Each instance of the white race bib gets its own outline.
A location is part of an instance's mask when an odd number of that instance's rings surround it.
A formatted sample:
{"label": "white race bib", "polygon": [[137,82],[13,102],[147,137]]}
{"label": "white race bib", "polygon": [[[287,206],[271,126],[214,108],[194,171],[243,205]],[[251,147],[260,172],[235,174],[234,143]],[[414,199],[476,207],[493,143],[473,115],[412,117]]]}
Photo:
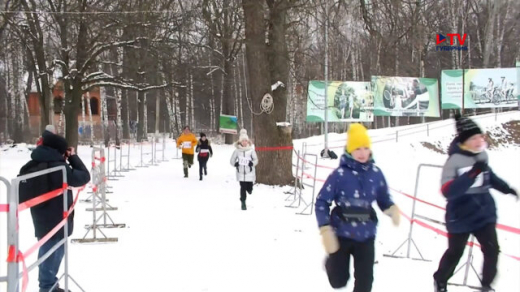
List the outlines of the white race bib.
{"label": "white race bib", "polygon": [[247,157],[239,157],[239,165],[244,166],[250,165],[249,164],[249,163],[251,160]]}
{"label": "white race bib", "polygon": [[201,148],[200,153],[209,153],[209,149],[202,149]]}
{"label": "white race bib", "polygon": [[181,143],[184,145],[182,147],[186,149],[188,148],[192,148],[192,144],[191,141],[189,141]]}
{"label": "white race bib", "polygon": [[[482,187],[484,183],[484,175],[483,177],[484,172],[481,172],[475,179],[475,183],[469,188],[473,188]],[[465,173],[470,171],[473,168],[471,167],[466,167],[458,169],[458,174],[459,176]]]}

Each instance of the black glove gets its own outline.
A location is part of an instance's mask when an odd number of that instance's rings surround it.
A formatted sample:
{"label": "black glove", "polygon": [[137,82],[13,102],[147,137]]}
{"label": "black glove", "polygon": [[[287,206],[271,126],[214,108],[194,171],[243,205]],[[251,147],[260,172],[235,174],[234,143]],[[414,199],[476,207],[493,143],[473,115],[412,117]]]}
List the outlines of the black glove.
{"label": "black glove", "polygon": [[469,176],[473,178],[474,178],[484,171],[488,170],[488,166],[486,162],[479,161],[475,163],[469,173]]}
{"label": "black glove", "polygon": [[518,193],[516,192],[517,191],[511,188],[510,187],[506,194],[510,194],[515,196],[518,197]]}
{"label": "black glove", "polygon": [[237,162],[235,162],[234,166],[238,168],[239,167],[239,163]]}
{"label": "black glove", "polygon": [[251,160],[248,165],[251,167],[253,167],[253,162]]}

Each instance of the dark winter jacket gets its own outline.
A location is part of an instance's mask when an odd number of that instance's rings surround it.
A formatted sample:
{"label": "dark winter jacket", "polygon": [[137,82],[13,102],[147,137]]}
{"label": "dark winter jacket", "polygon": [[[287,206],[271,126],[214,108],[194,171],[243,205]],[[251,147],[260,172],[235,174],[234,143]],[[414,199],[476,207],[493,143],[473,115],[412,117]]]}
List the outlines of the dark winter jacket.
{"label": "dark winter jacket", "polygon": [[[363,242],[375,238],[376,233],[377,219],[376,213],[372,206],[372,202],[376,201],[381,210],[385,210],[394,204],[389,194],[388,187],[383,174],[379,168],[371,161],[364,164],[355,161],[350,155],[344,154],[341,158],[339,167],[331,173],[319,193],[315,205],[316,215],[319,226],[330,225],[334,228],[337,236],[352,239],[359,242]],[[336,206],[331,213],[330,209],[333,201]]]}
{"label": "dark winter jacket", "polygon": [[[64,165],[67,171],[67,184],[72,187],[80,187],[86,184],[90,181],[90,175],[88,170],[77,155],[70,156],[68,160],[70,164],[66,163],[65,159],[56,149],[45,146],[38,146],[31,154],[31,160],[21,168],[19,175],[23,175],[46,169]],[[40,239],[44,236],[63,220],[63,195],[61,195],[31,208],[31,213],[35,229],[35,236]],[[46,175],[25,180],[20,183],[20,192],[21,202],[38,196],[62,187],[63,181],[61,172],[57,171]],[[69,216],[68,225],[68,232],[70,236],[73,231],[73,222],[74,212]],[[73,195],[71,190],[66,192],[67,196],[68,209],[73,204]],[[61,239],[65,236],[63,228],[52,237],[54,239]]]}
{"label": "dark winter jacket", "polygon": [[210,141],[207,139],[204,141],[201,139],[200,138],[197,144],[196,150],[195,150],[198,154],[197,156],[198,160],[208,160],[211,155],[212,157],[213,153],[213,152]]}
{"label": "dark winter jacket", "polygon": [[473,166],[477,161],[488,162],[488,156],[486,152],[474,153],[461,149],[456,138],[451,144],[448,152],[449,157],[443,168],[441,181],[442,185],[441,191],[447,200],[447,204],[445,217],[447,229],[449,233],[462,233],[473,232],[491,223],[496,223],[497,217],[495,202],[488,189],[493,188],[504,193],[508,193],[510,189],[509,185],[497,176],[495,174],[491,168],[481,173],[475,177],[472,177],[469,172]]}

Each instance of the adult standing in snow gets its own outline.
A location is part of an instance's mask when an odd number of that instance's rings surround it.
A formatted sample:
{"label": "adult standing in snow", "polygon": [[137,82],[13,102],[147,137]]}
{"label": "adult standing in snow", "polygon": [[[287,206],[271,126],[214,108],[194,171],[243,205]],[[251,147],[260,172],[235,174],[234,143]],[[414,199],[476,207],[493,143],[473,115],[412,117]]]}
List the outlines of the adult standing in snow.
{"label": "adult standing in snow", "polygon": [[195,135],[191,132],[189,126],[185,126],[182,133],[177,140],[177,147],[182,149],[183,168],[184,172],[184,177],[187,178],[188,176],[188,169],[193,165],[194,155],[194,149],[197,144],[197,139]]}
{"label": "adult standing in snow", "polygon": [[[349,268],[351,255],[354,261],[355,292],[368,292],[372,291],[373,275],[373,268],[375,257],[374,244],[378,219],[372,205],[375,200],[380,208],[387,215],[391,217],[395,226],[399,225],[400,219],[399,209],[391,199],[385,178],[381,170],[373,163],[371,149],[371,142],[365,127],[360,124],[352,124],[348,131],[348,139],[346,147],[346,152],[341,158],[340,166],[331,173],[318,195],[315,205],[316,215],[325,250],[328,254],[325,265],[326,270],[330,284],[333,288],[341,288],[346,286],[350,276]],[[335,205],[331,213],[330,208],[333,201]]]}
{"label": "adult standing in snow", "polygon": [[213,153],[213,152],[210,141],[207,138],[205,133],[200,133],[200,138],[197,144],[196,151],[198,153],[199,171],[200,179],[202,182],[203,178],[203,171],[205,176],[206,174],[207,176],[207,163],[210,157],[212,157]]}
{"label": "adult standing in snow", "polygon": [[246,192],[252,195],[253,185],[256,179],[256,173],[255,168],[258,163],[258,158],[256,153],[252,146],[251,142],[248,137],[246,128],[240,131],[239,140],[235,144],[236,148],[232,155],[230,162],[236,169],[237,180],[240,182],[240,192],[241,210],[247,210],[246,203]]}
{"label": "adult standing in snow", "polygon": [[[31,154],[31,160],[21,168],[19,175],[23,175],[55,167],[66,166],[67,184],[72,187],[80,187],[91,181],[89,172],[73,148],[68,148],[66,140],[62,137],[49,132],[43,135],[42,145],[38,146]],[[58,196],[31,208],[31,212],[36,236],[39,241],[45,236],[63,220],[63,196],[67,196],[68,209],[73,205],[73,193],[69,189],[65,194]],[[63,182],[62,174],[59,170],[48,174],[25,180],[20,183],[20,201],[24,202],[54,190],[62,188]],[[62,244],[44,261],[39,266],[39,292],[61,292],[65,290],[58,288],[58,281],[57,274],[64,255],[64,245]],[[64,228],[62,228],[40,247],[37,258],[41,258],[64,238]],[[68,235],[72,235],[74,212],[68,216]]]}
{"label": "adult standing in snow", "polygon": [[499,250],[496,229],[497,216],[495,202],[488,189],[493,188],[505,194],[512,194],[518,198],[517,192],[495,174],[488,164],[488,156],[485,150],[486,144],[480,128],[471,119],[458,115],[455,117],[457,134],[449,149],[449,157],[443,168],[442,175],[442,186],[441,191],[447,200],[445,220],[448,233],[448,248],[441,259],[438,270],[434,274],[434,284],[436,292],[446,292],[448,281],[452,276],[457,265],[465,249],[466,244],[470,235],[474,235],[480,243],[484,258],[482,277],[481,283],[483,291],[495,291],[490,287],[496,275]]}

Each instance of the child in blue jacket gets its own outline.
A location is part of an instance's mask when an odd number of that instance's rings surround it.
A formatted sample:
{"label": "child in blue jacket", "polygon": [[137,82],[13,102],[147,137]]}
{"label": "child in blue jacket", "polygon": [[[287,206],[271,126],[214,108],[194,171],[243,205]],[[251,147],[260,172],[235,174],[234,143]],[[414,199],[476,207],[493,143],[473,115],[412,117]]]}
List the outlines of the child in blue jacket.
{"label": "child in blue jacket", "polygon": [[[328,254],[325,266],[329,281],[333,288],[341,288],[347,285],[350,276],[349,269],[351,255],[354,261],[355,292],[368,292],[372,291],[374,257],[375,259],[374,242],[376,234],[377,217],[372,205],[375,200],[379,207],[386,214],[392,218],[394,225],[399,225],[400,217],[399,210],[392,200],[383,174],[371,158],[371,143],[366,128],[360,124],[352,124],[348,131],[348,139],[345,153],[341,158],[340,166],[331,173],[318,195],[315,206],[317,220],[325,249]],[[335,206],[331,211],[329,206],[334,202]]]}

